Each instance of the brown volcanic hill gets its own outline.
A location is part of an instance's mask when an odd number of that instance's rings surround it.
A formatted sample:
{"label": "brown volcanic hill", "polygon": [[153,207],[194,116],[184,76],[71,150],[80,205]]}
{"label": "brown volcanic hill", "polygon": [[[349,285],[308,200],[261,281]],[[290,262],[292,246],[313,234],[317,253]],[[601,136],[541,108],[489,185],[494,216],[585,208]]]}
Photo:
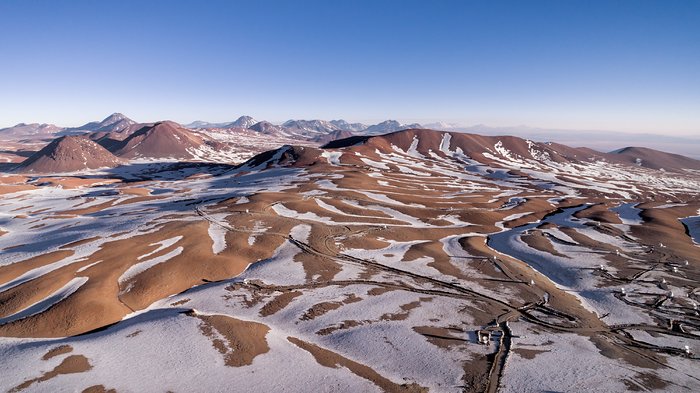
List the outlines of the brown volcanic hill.
{"label": "brown volcanic hill", "polygon": [[325,165],[327,162],[325,158],[322,158],[322,150],[313,147],[284,145],[280,148],[263,152],[251,158],[247,161],[239,165],[237,168],[255,170],[261,170],[277,166],[290,167],[303,167],[321,165]]}
{"label": "brown volcanic hill", "polygon": [[353,137],[329,143],[327,147],[335,148],[362,143],[370,147],[387,153],[392,150],[391,144],[407,151],[415,142],[415,150],[428,157],[430,151],[443,156],[443,147],[453,152],[459,148],[467,156],[482,163],[491,163],[498,159],[507,158],[526,160],[548,161],[560,163],[567,162],[580,162],[603,161],[627,165],[636,165],[651,169],[662,169],[669,171],[681,172],[685,170],[700,170],[700,161],[679,155],[641,147],[629,147],[609,153],[604,153],[586,148],[575,148],[556,143],[546,142],[536,142],[513,136],[488,136],[464,133],[449,133],[449,146],[442,146],[446,132],[423,129],[409,129],[375,137]]}
{"label": "brown volcanic hill", "polygon": [[[700,161],[686,157],[646,148],[627,148],[611,153],[602,153],[586,148],[575,148],[556,143],[546,142],[536,142],[513,136],[490,136],[423,129],[410,129],[379,136],[357,136],[330,142],[323,148],[335,149],[350,148],[356,152],[369,157],[379,158],[376,152],[383,154],[394,154],[396,148],[413,155],[421,155],[429,160],[434,156],[453,159],[474,165],[487,165],[481,169],[489,171],[488,167],[508,168],[510,174],[518,174],[520,170],[558,171],[562,168],[569,168],[569,173],[580,165],[594,164],[601,168],[615,165],[676,172],[681,173],[700,170]],[[357,160],[346,154],[344,159],[349,163]]]}
{"label": "brown volcanic hill", "polygon": [[[488,136],[421,129],[410,129],[377,136],[356,135],[341,139],[331,140],[320,149],[348,149],[369,156],[376,156],[376,152],[387,154],[395,153],[397,148],[406,152],[419,154],[428,159],[434,154],[447,158],[453,158],[461,155],[482,164],[499,164],[499,160],[514,162],[529,160],[558,163],[604,160],[606,155],[587,149],[579,149],[553,143],[539,143],[513,136]],[[262,153],[248,161],[244,166],[253,167],[282,165],[291,166],[317,165],[321,163],[327,163],[327,158],[321,158],[322,150],[308,148],[304,149],[296,146],[285,146],[279,149]],[[347,159],[352,161],[352,154],[348,154]]]}
{"label": "brown volcanic hill", "polygon": [[190,150],[195,149],[203,145],[204,141],[202,137],[174,122],[170,121],[162,121],[151,125],[145,126],[138,130],[122,141],[114,142],[110,149],[118,156],[128,158],[171,158],[190,159],[194,157]]}
{"label": "brown volcanic hill", "polygon": [[54,140],[46,146],[36,153],[29,157],[18,166],[14,171],[21,172],[52,173],[71,172],[88,169],[92,169],[119,166],[123,161],[98,144],[83,136],[64,136]]}
{"label": "brown volcanic hill", "polygon": [[583,161],[599,160],[605,157],[605,153],[599,153],[586,149],[579,149],[553,143],[534,142],[529,140],[513,136],[486,136],[474,134],[439,131],[424,129],[409,129],[378,136],[352,137],[331,142],[323,147],[334,148],[339,148],[361,144],[365,149],[376,150],[385,153],[391,153],[393,149],[392,145],[407,151],[413,146],[416,151],[429,158],[431,153],[446,156],[445,151],[460,152],[469,157],[482,163],[491,163],[499,159],[508,158],[519,160],[530,160],[560,162]]}
{"label": "brown volcanic hill", "polygon": [[676,154],[668,153],[652,149],[641,147],[627,147],[605,154],[610,159],[619,162],[623,162],[653,169],[663,169],[669,171],[681,171],[685,169],[700,170],[700,161]]}

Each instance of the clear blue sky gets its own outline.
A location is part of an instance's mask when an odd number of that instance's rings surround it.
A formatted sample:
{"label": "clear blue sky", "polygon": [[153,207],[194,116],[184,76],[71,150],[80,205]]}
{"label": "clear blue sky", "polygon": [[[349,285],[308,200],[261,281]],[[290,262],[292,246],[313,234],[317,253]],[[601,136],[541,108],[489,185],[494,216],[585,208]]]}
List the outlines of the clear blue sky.
{"label": "clear blue sky", "polygon": [[277,122],[292,118],[343,118],[353,121],[375,121],[388,118],[425,122],[441,119],[468,124],[512,125],[688,134],[700,134],[700,1],[415,1],[206,1],[57,1],[1,0],[0,5],[0,127],[22,122],[48,122],[73,126],[120,111],[140,122],[167,119],[183,122],[195,120],[224,121],[245,114]]}

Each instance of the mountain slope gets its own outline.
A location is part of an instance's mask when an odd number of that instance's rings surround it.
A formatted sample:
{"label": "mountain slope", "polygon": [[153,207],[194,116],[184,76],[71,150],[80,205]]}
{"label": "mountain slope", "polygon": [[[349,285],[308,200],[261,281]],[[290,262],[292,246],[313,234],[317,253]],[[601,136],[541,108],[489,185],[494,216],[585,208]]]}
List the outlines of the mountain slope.
{"label": "mountain slope", "polygon": [[506,160],[530,160],[558,162],[575,162],[594,159],[599,159],[604,156],[603,152],[597,155],[589,151],[556,144],[535,142],[513,136],[486,136],[474,134],[458,133],[452,133],[423,129],[407,129],[383,135],[374,136],[368,135],[340,140],[328,144],[327,147],[337,148],[361,144],[367,149],[377,150],[387,154],[391,153],[396,147],[405,151],[413,151],[427,158],[434,154],[446,157],[451,156],[456,152],[473,160],[486,164],[496,163]]}
{"label": "mountain slope", "polygon": [[20,172],[51,173],[72,172],[81,170],[102,168],[107,167],[114,167],[122,163],[122,161],[100,145],[83,136],[64,136],[56,139],[36,153],[29,157],[15,169]]}
{"label": "mountain slope", "polygon": [[153,125],[145,126],[132,134],[127,138],[120,142],[115,143],[111,150],[118,156],[128,158],[171,158],[190,159],[194,157],[190,150],[203,146],[204,142],[202,137],[183,127],[177,123],[170,121],[162,121]]}
{"label": "mountain slope", "polygon": [[[684,176],[665,174],[660,171],[643,167],[621,160],[613,154],[601,153],[586,148],[574,148],[559,144],[535,142],[512,136],[486,136],[473,134],[453,133],[421,129],[411,129],[380,136],[357,136],[328,143],[324,148],[345,151],[341,155],[340,162],[361,166],[369,165],[383,170],[411,173],[430,171],[435,162],[449,162],[456,167],[450,171],[459,171],[465,176],[483,176],[512,184],[516,188],[533,185],[571,195],[591,197],[602,196],[615,198],[634,199],[635,195],[647,198],[667,198],[672,195],[690,192],[695,185],[692,172],[684,171]],[[685,159],[684,170],[697,164],[697,160]],[[664,154],[656,151],[655,155]]]}
{"label": "mountain slope", "polygon": [[249,116],[241,116],[236,120],[226,125],[226,128],[232,127],[249,128],[258,122],[253,118]]}
{"label": "mountain slope", "polygon": [[692,159],[681,155],[664,152],[648,148],[640,147],[627,147],[608,153],[606,156],[613,160],[620,162],[624,162],[652,169],[661,169],[669,171],[678,171],[686,169],[700,170],[700,160]]}

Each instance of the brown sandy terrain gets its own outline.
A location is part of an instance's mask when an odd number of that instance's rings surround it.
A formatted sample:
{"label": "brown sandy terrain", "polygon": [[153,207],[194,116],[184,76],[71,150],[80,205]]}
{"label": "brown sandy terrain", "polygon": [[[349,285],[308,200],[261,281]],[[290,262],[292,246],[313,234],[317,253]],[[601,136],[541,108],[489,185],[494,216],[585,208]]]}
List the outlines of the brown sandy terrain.
{"label": "brown sandy terrain", "polygon": [[13,184],[9,185],[0,185],[0,195],[9,194],[35,189],[35,187],[31,185],[16,184]]}
{"label": "brown sandy terrain", "polygon": [[[226,365],[233,367],[239,367],[252,364],[255,357],[268,352],[270,348],[267,344],[265,337],[270,328],[262,324],[254,322],[243,321],[223,315],[198,315],[194,314],[193,316],[203,321],[200,327],[203,334],[211,339],[214,347],[224,356]],[[223,337],[224,340],[217,338],[217,334]]]}
{"label": "brown sandy terrain", "polygon": [[69,345],[61,345],[59,346],[54,348],[47,352],[42,358],[42,360],[47,360],[53,357],[64,354],[69,353],[73,351],[73,348]]}
{"label": "brown sandy terrain", "polygon": [[399,385],[383,377],[367,366],[353,361],[333,352],[310,343],[306,342],[294,337],[288,337],[289,341],[312,354],[321,365],[334,368],[341,367],[345,367],[355,374],[370,381],[386,392],[426,392],[427,390],[414,383]]}
{"label": "brown sandy terrain", "polygon": [[[700,204],[689,190],[673,193],[684,205],[658,208],[669,197],[668,183],[655,183],[647,168],[633,168],[638,179],[609,180],[581,162],[603,156],[559,145],[535,144],[516,138],[455,134],[446,148],[444,133],[412,130],[364,140],[364,144],[326,151],[310,147],[290,147],[261,154],[238,168],[209,173],[180,172],[177,180],[103,181],[99,184],[79,178],[47,179],[48,187],[76,187],[75,202],[53,210],[20,193],[6,211],[38,221],[21,229],[40,232],[65,219],[66,227],[124,216],[143,221],[137,229],[85,230],[84,237],[54,245],[34,255],[0,266],[0,285],[17,280],[34,269],[65,262],[0,293],[0,318],[14,315],[56,292],[76,278],[88,278],[76,291],[40,313],[0,325],[0,335],[10,337],[64,337],[122,325],[136,311],[177,307],[197,307],[187,315],[200,319],[199,328],[229,367],[255,366],[257,356],[277,356],[267,333],[282,332],[289,342],[327,368],[343,368],[387,391],[426,391],[428,384],[397,372],[398,350],[380,366],[345,353],[340,343],[347,337],[403,327],[411,339],[456,358],[464,391],[496,391],[520,361],[537,361],[560,355],[551,344],[539,346],[525,342],[531,336],[572,334],[594,344],[597,356],[618,362],[629,370],[628,387],[663,388],[672,382],[667,373],[672,364],[684,361],[682,348],[645,343],[628,332],[662,333],[696,343],[700,334],[700,323],[691,307],[700,295],[694,288],[700,276],[698,250],[678,219],[697,214]],[[526,249],[538,250],[548,264],[571,263],[571,268],[535,270],[526,258],[504,253],[488,241],[495,235],[533,222],[534,228],[513,238]],[[136,139],[147,147],[148,133],[179,132],[176,125],[161,123],[125,139],[122,154],[139,156]],[[218,192],[223,188],[240,189],[265,181],[264,175],[281,171],[292,183],[286,190],[266,186],[251,194]],[[533,184],[543,163],[554,162],[575,172],[558,174],[559,189]],[[626,201],[641,202],[643,225],[625,225],[610,209]],[[584,295],[597,290],[618,308],[609,313],[594,312]],[[571,228],[542,222],[557,212],[590,203],[574,215]],[[465,170],[465,163],[452,155],[458,149],[487,168],[480,172]],[[87,371],[92,363],[68,356],[73,361],[55,373]],[[81,350],[68,344],[47,350],[46,359]],[[125,331],[123,335],[137,342],[149,329],[142,326]],[[590,287],[572,288],[559,282],[567,273]],[[77,195],[94,187],[118,190],[105,196]],[[25,185],[26,178],[7,179],[4,187]],[[662,277],[677,297],[671,299],[659,284]],[[691,176],[679,174],[672,179],[694,184]],[[488,343],[478,343],[478,332],[489,334]],[[555,229],[572,238],[574,243],[556,237]],[[24,244],[14,244],[2,251],[23,250]],[[520,160],[521,170],[508,167],[513,160]],[[26,380],[29,386],[50,375]],[[617,291],[622,287],[633,288],[624,296]],[[620,198],[633,190],[633,199]],[[202,293],[215,293],[204,302]],[[547,153],[548,160],[534,158]]]}

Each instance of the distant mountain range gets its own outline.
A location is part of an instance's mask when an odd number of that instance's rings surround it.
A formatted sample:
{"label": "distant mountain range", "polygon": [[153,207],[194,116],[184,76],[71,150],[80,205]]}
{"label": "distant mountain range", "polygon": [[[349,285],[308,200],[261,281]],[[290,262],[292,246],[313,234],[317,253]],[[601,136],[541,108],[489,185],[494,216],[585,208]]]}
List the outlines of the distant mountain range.
{"label": "distant mountain range", "polygon": [[62,127],[52,124],[41,124],[35,123],[29,124],[21,123],[14,126],[0,129],[0,140],[42,139],[68,135],[77,135],[91,133],[100,133],[125,132],[138,124],[138,123],[120,113],[113,113],[101,121],[93,121],[78,127]]}
{"label": "distant mountain range", "polygon": [[14,126],[0,129],[0,139],[6,140],[29,139],[41,139],[50,138],[60,131],[64,130],[64,128],[52,124],[28,123],[20,123]]}
{"label": "distant mountain range", "polygon": [[312,120],[288,120],[280,125],[276,125],[267,121],[262,121],[258,122],[249,116],[242,116],[233,122],[213,123],[202,121],[196,121],[183,126],[193,129],[212,129],[245,128],[267,133],[273,132],[285,133],[289,135],[302,135],[306,137],[318,136],[322,134],[327,134],[344,131],[374,135],[406,129],[413,128],[423,128],[420,124],[416,123],[410,124],[403,124],[395,120],[388,120],[377,124],[371,125],[360,123],[350,123],[342,119],[329,121],[316,119]]}
{"label": "distant mountain range", "polygon": [[200,128],[204,129],[209,128],[232,128],[236,127],[241,128],[249,128],[258,122],[250,116],[241,116],[236,120],[231,122],[217,123],[212,123],[200,120],[184,125],[184,127],[194,129]]}
{"label": "distant mountain range", "polygon": [[[179,126],[198,131],[215,130],[248,129],[268,135],[291,137],[322,141],[327,140],[330,133],[342,137],[349,136],[346,132],[367,135],[376,135],[411,128],[423,128],[419,123],[403,124],[395,120],[389,120],[373,125],[368,125],[360,123],[350,123],[344,120],[289,120],[280,125],[265,121],[259,121],[249,116],[241,116],[234,121],[218,123],[207,122],[199,120],[185,125]],[[0,129],[0,140],[37,139],[44,139],[67,135],[76,135],[92,133],[100,133],[99,137],[103,137],[109,133],[117,133],[122,135],[121,139],[134,132],[144,125],[154,123],[139,123],[120,113],[113,113],[101,121],[93,121],[78,127],[61,127],[53,124],[21,123],[14,126]],[[92,136],[93,140],[98,139]]]}
{"label": "distant mountain range", "polygon": [[73,128],[69,128],[66,130],[69,130],[99,132],[121,132],[138,123],[120,113],[114,113],[101,121],[90,122],[79,127]]}
{"label": "distant mountain range", "polygon": [[[551,129],[524,126],[506,127],[495,127],[481,124],[469,126],[445,122],[403,124],[395,120],[389,120],[376,124],[351,123],[344,120],[289,120],[281,124],[276,124],[263,120],[257,120],[249,116],[240,116],[234,121],[215,123],[200,120],[182,126],[198,131],[243,129],[250,130],[273,137],[299,138],[320,143],[325,143],[335,139],[358,135],[379,135],[404,129],[421,128],[453,132],[462,132],[486,135],[512,135],[539,141],[555,141],[572,146],[584,146],[600,151],[611,151],[624,146],[642,146],[671,152],[694,158],[700,159],[700,137],[675,136],[607,131],[585,130]],[[0,140],[48,140],[59,136],[102,133],[96,137],[92,134],[91,139],[96,140],[109,134],[109,138],[121,140],[144,125],[154,123],[139,123],[120,113],[113,113],[101,121],[93,121],[78,127],[62,127],[54,124],[20,123],[14,126],[0,129]]]}

